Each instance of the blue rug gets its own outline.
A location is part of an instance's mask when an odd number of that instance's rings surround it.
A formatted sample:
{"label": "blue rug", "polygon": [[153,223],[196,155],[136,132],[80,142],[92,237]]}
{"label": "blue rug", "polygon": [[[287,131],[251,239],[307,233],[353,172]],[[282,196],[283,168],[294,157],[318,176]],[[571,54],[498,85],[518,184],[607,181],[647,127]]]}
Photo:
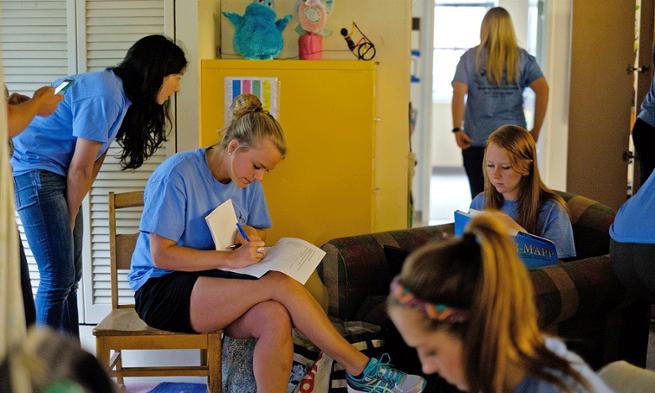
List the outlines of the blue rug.
{"label": "blue rug", "polygon": [[153,389],[148,393],[207,393],[207,388],[205,384],[191,383],[184,383],[162,382]]}

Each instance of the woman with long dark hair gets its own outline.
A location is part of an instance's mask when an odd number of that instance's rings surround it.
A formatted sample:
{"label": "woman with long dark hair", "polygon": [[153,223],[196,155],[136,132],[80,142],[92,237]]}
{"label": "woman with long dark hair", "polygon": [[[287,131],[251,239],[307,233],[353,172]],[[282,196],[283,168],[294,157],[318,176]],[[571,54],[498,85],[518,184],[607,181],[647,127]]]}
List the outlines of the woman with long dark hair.
{"label": "woman with long dark hair", "polygon": [[[122,149],[121,164],[124,169],[140,167],[166,140],[168,113],[168,99],[179,90],[179,83],[187,63],[183,50],[168,38],[160,35],[151,35],[140,39],[129,49],[123,61],[116,67],[97,72],[84,73],[65,78],[74,80],[56,111],[49,117],[36,117],[23,133],[13,138],[14,150],[11,161],[16,189],[16,205],[29,244],[39,269],[40,283],[36,298],[37,323],[47,325],[75,336],[79,336],[76,291],[81,276],[82,216],[79,211],[83,199],[91,187],[112,141],[117,140]],[[60,79],[52,84],[59,85]]]}

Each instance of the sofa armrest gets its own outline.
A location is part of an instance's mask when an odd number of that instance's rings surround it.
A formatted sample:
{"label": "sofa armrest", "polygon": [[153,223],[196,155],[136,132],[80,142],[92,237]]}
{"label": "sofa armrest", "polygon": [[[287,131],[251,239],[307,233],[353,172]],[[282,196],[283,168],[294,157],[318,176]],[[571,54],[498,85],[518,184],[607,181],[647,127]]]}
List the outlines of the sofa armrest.
{"label": "sofa armrest", "polygon": [[[389,267],[385,257],[384,246],[389,245],[410,252],[417,248],[429,240],[446,238],[453,235],[453,224],[448,224],[376,233],[330,240],[321,247],[327,254],[317,269],[328,291],[328,315],[344,320],[353,320],[359,309],[366,304],[367,298],[387,296],[391,279]],[[379,301],[370,304],[378,305]]]}

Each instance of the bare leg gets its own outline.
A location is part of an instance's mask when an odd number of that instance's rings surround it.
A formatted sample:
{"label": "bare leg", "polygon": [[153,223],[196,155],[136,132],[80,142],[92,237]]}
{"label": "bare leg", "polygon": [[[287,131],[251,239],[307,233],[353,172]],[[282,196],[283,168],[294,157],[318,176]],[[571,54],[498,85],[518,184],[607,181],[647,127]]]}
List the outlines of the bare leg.
{"label": "bare leg", "polygon": [[338,362],[351,374],[358,375],[363,371],[369,359],[346,341],[334,327],[321,307],[303,286],[296,281],[280,273],[270,272],[259,280],[242,280],[200,277],[192,290],[190,310],[191,324],[196,331],[203,332],[213,331],[226,327],[243,315],[256,304],[270,300],[281,303],[288,312],[294,325],[318,347]]}
{"label": "bare leg", "polygon": [[257,385],[257,392],[286,392],[291,368],[293,352],[293,344],[291,334],[291,321],[286,309],[279,303],[272,301],[265,301],[254,306],[241,317],[228,326],[225,331],[226,335],[237,338],[246,338],[253,337],[257,339],[253,359],[253,366],[255,378]]}

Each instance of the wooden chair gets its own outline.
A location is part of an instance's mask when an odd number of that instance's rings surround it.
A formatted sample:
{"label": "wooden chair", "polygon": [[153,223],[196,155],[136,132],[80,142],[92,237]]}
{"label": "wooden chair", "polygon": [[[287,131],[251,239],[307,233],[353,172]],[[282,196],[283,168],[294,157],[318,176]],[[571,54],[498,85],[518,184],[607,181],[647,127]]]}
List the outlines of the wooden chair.
{"label": "wooden chair", "polygon": [[[133,304],[119,304],[117,274],[117,269],[129,269],[138,234],[116,234],[116,209],[143,206],[143,192],[110,193],[108,212],[110,245],[112,312],[92,331],[96,338],[96,355],[99,361],[104,364],[112,375],[116,377],[118,384],[123,386],[123,377],[168,376],[208,376],[208,392],[213,393],[221,393],[221,332],[202,334],[188,334],[163,331],[148,326],[138,317]],[[123,367],[121,350],[159,350],[161,349],[199,349],[201,353],[201,366]]]}

